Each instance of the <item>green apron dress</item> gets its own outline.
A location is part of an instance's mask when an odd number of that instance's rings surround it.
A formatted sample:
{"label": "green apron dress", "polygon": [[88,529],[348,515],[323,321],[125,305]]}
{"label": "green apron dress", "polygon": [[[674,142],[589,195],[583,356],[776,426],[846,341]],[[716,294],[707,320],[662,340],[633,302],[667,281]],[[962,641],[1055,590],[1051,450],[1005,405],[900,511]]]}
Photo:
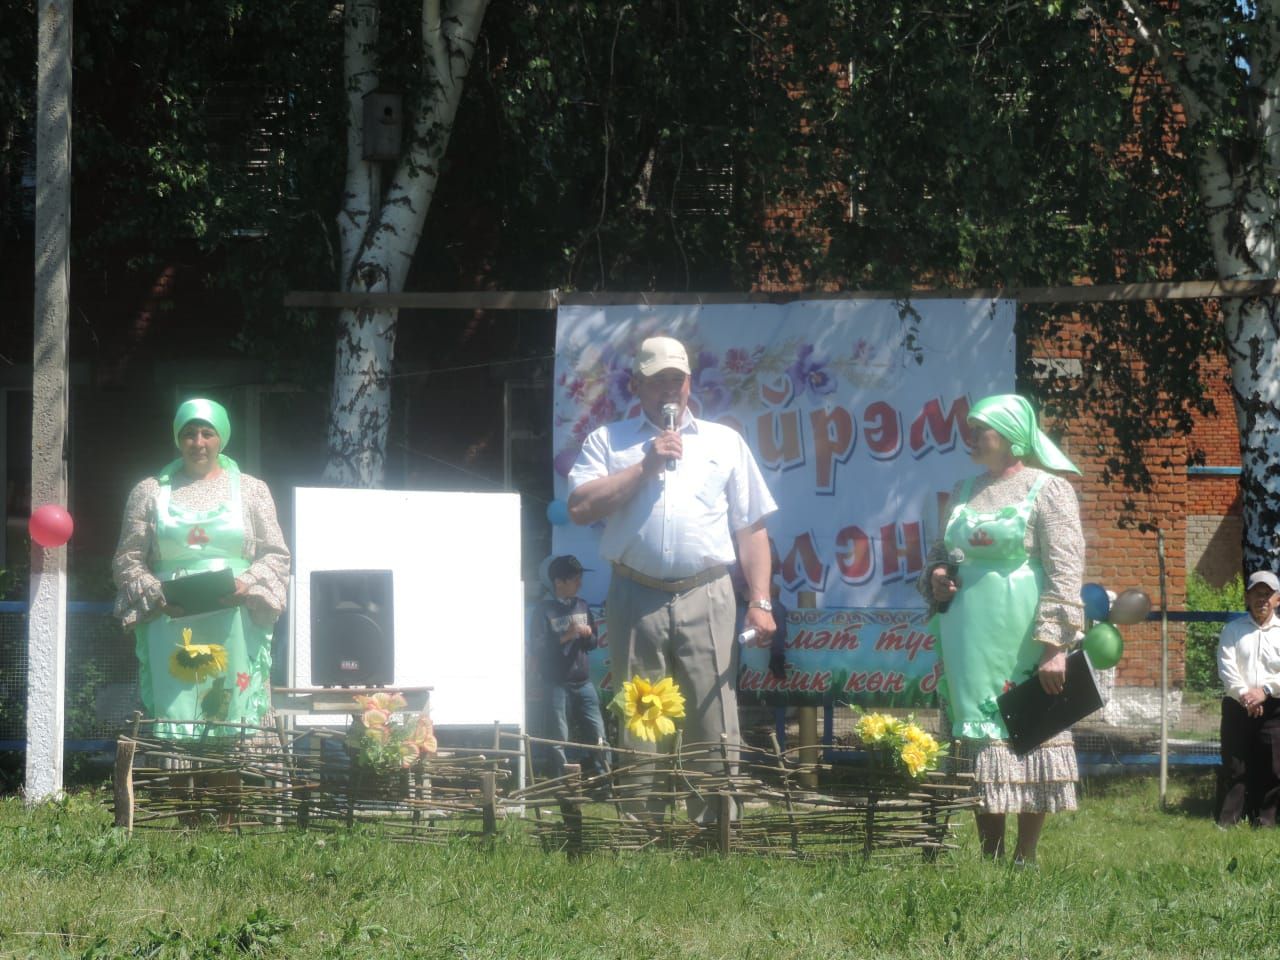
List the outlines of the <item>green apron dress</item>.
{"label": "green apron dress", "polygon": [[[151,717],[156,718],[155,736],[176,739],[240,735],[244,730],[189,720],[260,724],[269,707],[270,628],[256,625],[243,605],[175,620],[163,614],[136,630],[136,653],[140,666],[139,684],[143,703]],[[160,488],[156,498],[156,576],[164,582],[178,576],[229,568],[237,577],[251,566],[242,554],[245,537],[239,469],[228,460],[229,502],[209,511],[187,511],[172,502],[171,475],[183,463],[175,460],[158,478]],[[183,629],[191,629],[190,645],[212,644],[222,648],[220,656],[209,656],[194,670],[188,657],[176,663],[174,655],[184,644]]]}
{"label": "green apron dress", "polygon": [[1044,647],[1034,639],[1035,618],[1045,578],[1040,563],[1026,553],[1024,538],[1034,502],[1046,478],[1040,476],[1020,503],[987,513],[968,506],[974,480],[965,482],[947,525],[943,540],[949,556],[958,558],[957,577],[960,587],[947,611],[939,616],[941,654],[945,677],[944,694],[954,736],[974,740],[1004,740],[1008,735],[995,700],[999,694],[1031,676],[1038,666]]}

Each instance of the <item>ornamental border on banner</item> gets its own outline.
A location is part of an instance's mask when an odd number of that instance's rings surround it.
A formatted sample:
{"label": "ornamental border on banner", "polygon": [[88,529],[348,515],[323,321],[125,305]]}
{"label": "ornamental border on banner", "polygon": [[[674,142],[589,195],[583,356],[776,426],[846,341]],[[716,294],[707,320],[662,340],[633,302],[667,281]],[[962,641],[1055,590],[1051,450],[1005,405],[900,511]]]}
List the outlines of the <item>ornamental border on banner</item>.
{"label": "ornamental border on banner", "polygon": [[[768,672],[770,645],[753,642],[739,646],[736,669],[739,704],[770,706],[820,706],[828,703],[880,708],[931,708],[941,670],[934,634],[922,611],[791,610],[788,615],[785,678],[779,679]],[[614,692],[603,607],[592,608],[603,646],[588,653],[589,680],[598,688],[602,704],[611,701]]]}

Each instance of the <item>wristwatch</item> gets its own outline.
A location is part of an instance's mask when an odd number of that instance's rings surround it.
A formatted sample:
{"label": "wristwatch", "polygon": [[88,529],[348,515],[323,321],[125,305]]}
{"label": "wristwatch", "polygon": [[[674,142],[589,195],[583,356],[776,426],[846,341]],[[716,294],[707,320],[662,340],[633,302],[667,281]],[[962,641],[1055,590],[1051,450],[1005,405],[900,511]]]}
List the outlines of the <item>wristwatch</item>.
{"label": "wristwatch", "polygon": [[771,601],[767,599],[759,599],[750,601],[747,605],[748,609],[753,608],[760,609],[767,612],[771,612],[773,608]]}

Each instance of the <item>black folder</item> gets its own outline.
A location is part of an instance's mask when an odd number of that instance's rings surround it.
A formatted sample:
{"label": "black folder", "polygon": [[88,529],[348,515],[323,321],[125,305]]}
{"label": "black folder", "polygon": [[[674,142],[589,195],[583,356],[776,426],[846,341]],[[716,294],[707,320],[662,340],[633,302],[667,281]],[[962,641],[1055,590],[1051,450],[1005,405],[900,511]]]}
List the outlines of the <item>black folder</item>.
{"label": "black folder", "polygon": [[183,618],[215,610],[227,609],[220,601],[235,591],[234,573],[228,568],[210,571],[188,575],[163,582],[162,587],[166,604],[181,609]]}
{"label": "black folder", "polygon": [[1103,706],[1103,702],[1092,669],[1083,650],[1078,650],[1067,656],[1066,681],[1062,692],[1056,695],[1045,692],[1036,674],[996,699],[1009,736],[1010,746],[1017,755],[1025,754]]}

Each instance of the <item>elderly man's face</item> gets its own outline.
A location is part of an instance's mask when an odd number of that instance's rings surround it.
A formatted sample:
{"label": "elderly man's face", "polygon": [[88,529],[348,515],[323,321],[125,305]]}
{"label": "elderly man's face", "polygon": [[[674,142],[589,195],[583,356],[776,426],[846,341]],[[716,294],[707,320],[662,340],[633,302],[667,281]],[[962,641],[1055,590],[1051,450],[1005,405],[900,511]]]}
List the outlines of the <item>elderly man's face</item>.
{"label": "elderly man's face", "polygon": [[1269,619],[1280,600],[1280,595],[1272,591],[1271,587],[1264,583],[1259,583],[1248,589],[1246,596],[1246,605],[1255,622],[1262,624]]}
{"label": "elderly man's face", "polygon": [[641,406],[648,418],[656,425],[662,425],[662,407],[668,403],[674,403],[678,405],[677,423],[682,417],[690,396],[691,382],[690,376],[676,369],[666,369],[646,378],[637,374],[633,376],[632,387],[633,392],[639,398]]}

